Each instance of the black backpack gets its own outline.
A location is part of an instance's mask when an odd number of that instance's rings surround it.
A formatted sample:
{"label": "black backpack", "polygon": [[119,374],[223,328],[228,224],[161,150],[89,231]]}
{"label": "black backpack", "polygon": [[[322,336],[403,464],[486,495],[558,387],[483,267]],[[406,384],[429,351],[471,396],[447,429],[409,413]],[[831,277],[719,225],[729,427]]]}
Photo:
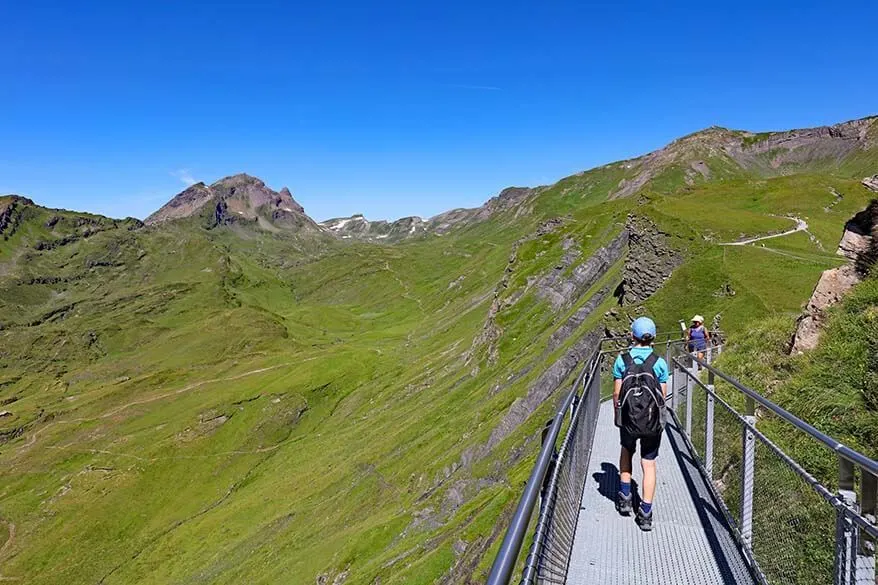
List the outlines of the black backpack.
{"label": "black backpack", "polygon": [[630,435],[634,437],[648,437],[655,436],[661,433],[663,429],[663,412],[665,404],[660,384],[655,375],[653,368],[659,357],[654,353],[650,354],[642,364],[637,364],[629,353],[623,353],[622,357],[625,367],[619,401],[621,418],[621,427]]}

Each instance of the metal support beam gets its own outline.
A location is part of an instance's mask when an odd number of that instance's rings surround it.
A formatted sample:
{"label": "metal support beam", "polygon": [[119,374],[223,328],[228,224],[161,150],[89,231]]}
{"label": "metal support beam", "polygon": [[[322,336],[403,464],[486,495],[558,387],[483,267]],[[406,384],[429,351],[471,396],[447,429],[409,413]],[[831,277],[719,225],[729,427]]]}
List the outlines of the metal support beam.
{"label": "metal support beam", "polygon": [[[844,510],[837,510],[834,576],[834,585],[853,585],[856,553],[856,529]],[[856,493],[854,489],[855,482],[854,473],[854,464],[839,456],[838,487],[838,495],[846,507],[856,511]]]}
{"label": "metal support beam", "polygon": [[686,409],[685,430],[687,437],[692,438],[692,414],[693,397],[695,385],[694,381],[688,374],[686,377],[687,382],[686,391]]}
{"label": "metal support beam", "polygon": [[676,368],[671,357],[671,343],[669,340],[666,345],[665,358],[666,364],[668,365],[670,376],[668,382],[669,391],[671,395],[671,402],[669,406],[672,410],[676,411],[677,396],[675,382],[675,376]]}
{"label": "metal support beam", "polygon": [[[876,541],[864,532],[860,530],[855,572],[855,583],[876,583]],[[862,471],[861,483],[860,512],[867,520],[874,524],[878,518],[878,478],[867,471]]]}
{"label": "metal support beam", "polygon": [[704,465],[709,479],[713,481],[713,465],[714,443],[714,398],[712,394],[714,390],[713,384],[709,384],[708,387],[705,421],[705,442]]}
{"label": "metal support beam", "polygon": [[714,443],[714,414],[715,400],[713,394],[715,391],[715,377],[712,370],[708,370],[707,375],[707,397],[705,420],[705,448],[704,459],[705,469],[710,480],[713,481],[713,465]]}
{"label": "metal support beam", "polygon": [[740,511],[741,515],[740,529],[743,542],[752,551],[753,537],[753,506],[754,484],[755,450],[755,437],[750,428],[756,426],[755,406],[752,400],[746,400],[744,420],[747,424],[743,425],[742,440],[741,495]]}

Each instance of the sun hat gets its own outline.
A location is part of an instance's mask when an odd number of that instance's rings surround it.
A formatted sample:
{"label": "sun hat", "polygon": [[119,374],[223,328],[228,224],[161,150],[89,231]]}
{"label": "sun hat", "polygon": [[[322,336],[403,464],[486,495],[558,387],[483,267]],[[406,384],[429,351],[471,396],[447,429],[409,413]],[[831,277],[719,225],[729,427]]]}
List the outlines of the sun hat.
{"label": "sun hat", "polygon": [[695,315],[692,319],[693,322],[697,322],[702,323],[704,322],[704,317],[700,315]]}

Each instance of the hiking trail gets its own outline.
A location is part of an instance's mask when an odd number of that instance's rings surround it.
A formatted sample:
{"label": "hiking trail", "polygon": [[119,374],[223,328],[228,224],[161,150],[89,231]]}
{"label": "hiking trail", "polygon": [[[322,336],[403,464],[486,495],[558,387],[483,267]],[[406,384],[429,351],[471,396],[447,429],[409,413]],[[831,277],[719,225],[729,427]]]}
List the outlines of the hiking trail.
{"label": "hiking trail", "polygon": [[796,226],[792,229],[780,233],[750,238],[744,240],[732,242],[725,242],[719,243],[719,245],[726,246],[742,246],[751,244],[760,241],[781,237],[808,230],[808,223],[797,217],[787,216],[787,218],[796,222]]}

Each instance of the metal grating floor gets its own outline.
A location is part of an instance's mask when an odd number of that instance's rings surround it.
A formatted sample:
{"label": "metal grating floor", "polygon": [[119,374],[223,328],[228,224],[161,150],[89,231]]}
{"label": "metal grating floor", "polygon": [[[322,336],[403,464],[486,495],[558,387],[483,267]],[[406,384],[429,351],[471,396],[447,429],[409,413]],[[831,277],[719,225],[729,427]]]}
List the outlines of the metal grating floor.
{"label": "metal grating floor", "polygon": [[[657,486],[654,507],[654,530],[648,533],[641,532],[632,518],[618,515],[613,504],[618,490],[618,464],[619,452],[618,431],[614,425],[611,402],[604,402],[601,407],[575,538],[567,585],[671,585],[676,584],[721,585],[754,584],[754,580],[721,512],[716,506],[703,477],[690,456],[681,434],[672,424],[668,425],[657,461]],[[641,476],[639,454],[634,457],[634,481],[639,483]]]}

